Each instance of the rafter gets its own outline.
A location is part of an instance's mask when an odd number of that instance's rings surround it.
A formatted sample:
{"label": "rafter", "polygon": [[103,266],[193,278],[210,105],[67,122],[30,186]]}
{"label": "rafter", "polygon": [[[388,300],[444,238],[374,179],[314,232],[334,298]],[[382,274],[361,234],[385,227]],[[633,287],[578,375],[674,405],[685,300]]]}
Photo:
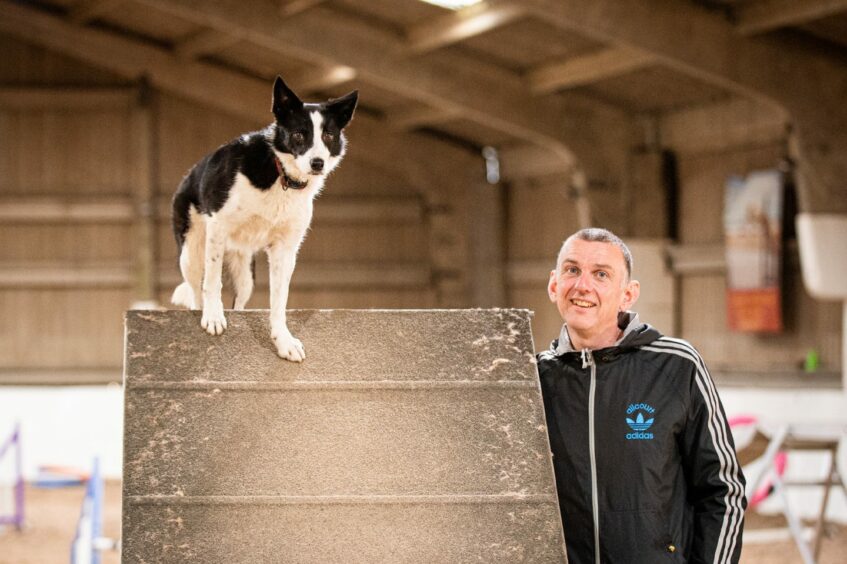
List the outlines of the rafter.
{"label": "rafter", "polygon": [[282,0],[280,3],[280,13],[286,16],[292,16],[305,11],[326,1],[327,0]]}
{"label": "rafter", "polygon": [[434,50],[487,32],[522,17],[526,12],[520,5],[511,3],[483,2],[458,11],[440,16],[412,27],[406,33],[409,49],[414,52],[420,53]]}
{"label": "rafter", "polygon": [[462,115],[455,111],[452,112],[428,106],[421,106],[419,105],[390,111],[386,117],[390,125],[394,128],[402,130],[406,130],[428,125],[432,125],[452,120]]}
{"label": "rafter", "polygon": [[355,79],[357,75],[355,68],[342,65],[332,65],[330,66],[313,68],[298,75],[292,79],[292,83],[297,85],[299,89],[305,92],[331,89],[337,86],[351,81]]}
{"label": "rafter", "polygon": [[80,0],[70,8],[67,16],[70,21],[78,25],[83,25],[114,9],[126,1],[124,0]]}
{"label": "rafter", "polygon": [[782,27],[801,25],[831,15],[847,11],[847,0],[759,0],[754,2],[742,3],[735,10],[736,27],[740,33],[747,35],[761,33]]}
{"label": "rafter", "polygon": [[735,99],[728,102],[674,111],[661,116],[659,122],[661,143],[679,153],[697,153],[723,151],[735,147],[773,143],[786,140],[788,136],[788,117],[785,112],[747,100]]}
{"label": "rafter", "polygon": [[527,75],[533,92],[540,94],[577,87],[620,75],[646,67],[656,62],[656,58],[648,53],[624,47],[612,47],[601,51],[571,58],[559,63],[548,64],[531,70]]}
{"label": "rafter", "polygon": [[239,42],[241,38],[235,35],[212,29],[201,29],[201,30],[180,41],[173,46],[174,53],[179,57],[185,59],[195,59],[205,55],[217,53]]}

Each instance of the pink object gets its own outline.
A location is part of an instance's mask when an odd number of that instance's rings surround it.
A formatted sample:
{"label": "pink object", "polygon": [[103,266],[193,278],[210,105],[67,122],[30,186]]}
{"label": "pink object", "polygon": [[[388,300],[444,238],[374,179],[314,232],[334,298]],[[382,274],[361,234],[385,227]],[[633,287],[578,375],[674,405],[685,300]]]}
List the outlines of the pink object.
{"label": "pink object", "polygon": [[[769,496],[773,490],[773,484],[770,478],[764,480],[760,488],[752,495],[748,501],[748,509],[752,509]],[[781,450],[774,458],[772,470],[780,477],[784,475],[787,464],[787,454]],[[728,422],[731,428],[739,426],[752,425],[757,424],[757,417],[750,415],[740,415],[729,418]]]}

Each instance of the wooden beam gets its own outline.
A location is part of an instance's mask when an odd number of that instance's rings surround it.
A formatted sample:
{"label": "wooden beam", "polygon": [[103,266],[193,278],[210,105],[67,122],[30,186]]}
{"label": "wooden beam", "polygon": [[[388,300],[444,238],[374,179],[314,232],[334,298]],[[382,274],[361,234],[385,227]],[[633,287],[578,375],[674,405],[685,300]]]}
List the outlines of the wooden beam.
{"label": "wooden beam", "polygon": [[648,53],[625,47],[613,47],[596,52],[568,59],[559,63],[554,63],[541,66],[529,71],[528,76],[532,91],[537,94],[544,94],[556,91],[582,86],[617,76],[649,66],[656,62],[656,58]]}
{"label": "wooden beam", "polygon": [[459,42],[472,37],[483,34],[513,21],[525,15],[525,11],[519,4],[490,2],[483,2],[433,19],[416,25],[407,30],[406,34],[409,50],[415,53],[422,53]]}
{"label": "wooden beam", "polygon": [[88,289],[103,288],[129,288],[131,281],[129,263],[93,263],[89,264],[46,262],[33,263],[19,262],[1,262],[0,267],[0,288],[6,289],[11,288],[41,289],[58,288],[84,288]]}
{"label": "wooden beam", "polygon": [[[358,262],[336,262],[330,263],[300,262],[292,282],[292,289],[323,289],[336,288],[368,290],[378,288],[413,288],[428,287],[433,279],[429,265],[422,263],[369,264]],[[130,288],[133,284],[131,265],[127,262],[94,263],[86,264],[66,262],[0,262],[0,289],[60,289]],[[158,283],[163,287],[171,287],[181,280],[173,264],[157,265],[157,271],[162,273]],[[256,288],[266,289],[269,282],[260,278],[256,282]]]}
{"label": "wooden beam", "polygon": [[[51,197],[0,197],[0,222],[7,224],[29,224],[52,223],[58,224],[89,223],[103,224],[130,223],[137,213],[132,200],[127,197],[106,196],[97,198]],[[324,194],[316,207],[314,222],[322,224],[377,224],[418,222],[424,220],[424,203],[420,198],[406,197],[344,197]],[[155,204],[156,214],[159,221],[167,221],[171,213],[171,198],[166,196],[160,196]]]}
{"label": "wooden beam", "polygon": [[542,148],[530,145],[521,145],[502,148],[499,153],[501,175],[505,180],[514,181],[557,175],[559,175],[565,184],[573,168],[559,159],[549,151]]}
{"label": "wooden beam", "polygon": [[671,271],[678,275],[690,275],[721,274],[726,271],[725,247],[721,244],[689,244],[685,245],[669,245],[668,250]]}
{"label": "wooden beam", "polygon": [[753,2],[740,3],[734,10],[736,28],[742,35],[749,35],[761,33],[782,27],[797,26],[819,19],[847,11],[847,0],[760,0]]}
{"label": "wooden beam", "polygon": [[130,200],[124,197],[107,197],[99,198],[95,201],[52,197],[32,197],[30,198],[3,198],[0,202],[0,223],[9,224],[60,223],[123,223],[131,221],[134,214]]}
{"label": "wooden beam", "polygon": [[461,117],[461,113],[457,111],[449,111],[428,106],[418,105],[389,111],[386,117],[388,122],[393,128],[401,130],[407,130],[422,126],[431,125],[447,122]]}
{"label": "wooden beam", "polygon": [[327,0],[281,0],[279,10],[281,14],[287,17],[293,16],[325,2]]}
{"label": "wooden beam", "polygon": [[131,245],[133,284],[132,297],[135,303],[154,304],[156,299],[156,277],[155,258],[156,236],[156,213],[154,185],[157,174],[154,163],[159,151],[155,134],[156,118],[154,111],[153,93],[150,86],[144,82],[141,87],[142,93],[137,104],[131,112],[129,130],[131,143],[130,152],[131,157],[130,186],[134,212],[131,233]]}
{"label": "wooden beam", "polygon": [[348,82],[352,81],[356,78],[357,74],[354,68],[343,65],[333,65],[329,66],[314,68],[295,76],[291,80],[290,84],[296,84],[298,91],[308,92],[313,91],[328,90]]}
{"label": "wooden beam", "polygon": [[95,87],[87,88],[69,87],[65,88],[53,87],[32,87],[0,86],[0,109],[7,110],[89,110],[118,109],[129,109],[139,96],[136,88],[99,88]]}
{"label": "wooden beam", "polygon": [[116,8],[125,2],[125,0],[80,0],[69,9],[67,17],[70,22],[77,25],[83,25]]}
{"label": "wooden beam", "polygon": [[736,99],[729,102],[671,112],[663,115],[659,119],[659,136],[662,145],[670,148],[679,153],[701,153],[723,151],[738,147],[767,144],[787,140],[789,133],[789,117],[786,112],[776,110],[771,106],[766,106],[750,100]]}
{"label": "wooden beam", "polygon": [[213,54],[221,51],[239,42],[241,38],[235,35],[212,29],[201,29],[201,30],[189,36],[175,44],[173,49],[175,54],[179,57],[186,60],[192,59],[196,59],[204,55]]}
{"label": "wooden beam", "polygon": [[51,386],[74,385],[101,385],[115,383],[120,384],[122,380],[122,366],[86,367],[87,366],[73,367],[66,366],[58,367],[38,367],[29,366],[25,367],[0,367],[0,386],[40,386],[47,385]]}

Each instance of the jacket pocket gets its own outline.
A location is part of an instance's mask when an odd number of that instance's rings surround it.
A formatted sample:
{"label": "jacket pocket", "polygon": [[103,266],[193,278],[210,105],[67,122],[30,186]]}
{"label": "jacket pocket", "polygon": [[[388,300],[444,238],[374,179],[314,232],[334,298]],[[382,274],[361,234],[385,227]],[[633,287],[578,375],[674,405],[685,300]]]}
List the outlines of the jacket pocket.
{"label": "jacket pocket", "polygon": [[656,511],[618,511],[601,513],[600,528],[601,559],[604,564],[652,564],[664,562],[684,563],[686,561],[683,555],[682,549],[669,533],[666,518]]}

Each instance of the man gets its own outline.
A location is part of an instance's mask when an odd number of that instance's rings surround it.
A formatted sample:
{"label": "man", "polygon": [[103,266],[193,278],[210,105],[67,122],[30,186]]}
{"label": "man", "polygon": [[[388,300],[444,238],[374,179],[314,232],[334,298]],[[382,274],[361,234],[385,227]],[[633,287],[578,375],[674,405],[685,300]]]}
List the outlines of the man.
{"label": "man", "polygon": [[723,408],[705,364],[693,347],[685,341],[665,337],[629,310],[639,297],[640,283],[631,279],[632,257],[624,242],[607,230],[593,228],[579,231],[565,241],[549,280],[548,293],[565,323],[550,350],[538,354],[538,363],[566,542],[569,564],[688,562],[693,563],[739,562],[745,500],[745,484]]}

